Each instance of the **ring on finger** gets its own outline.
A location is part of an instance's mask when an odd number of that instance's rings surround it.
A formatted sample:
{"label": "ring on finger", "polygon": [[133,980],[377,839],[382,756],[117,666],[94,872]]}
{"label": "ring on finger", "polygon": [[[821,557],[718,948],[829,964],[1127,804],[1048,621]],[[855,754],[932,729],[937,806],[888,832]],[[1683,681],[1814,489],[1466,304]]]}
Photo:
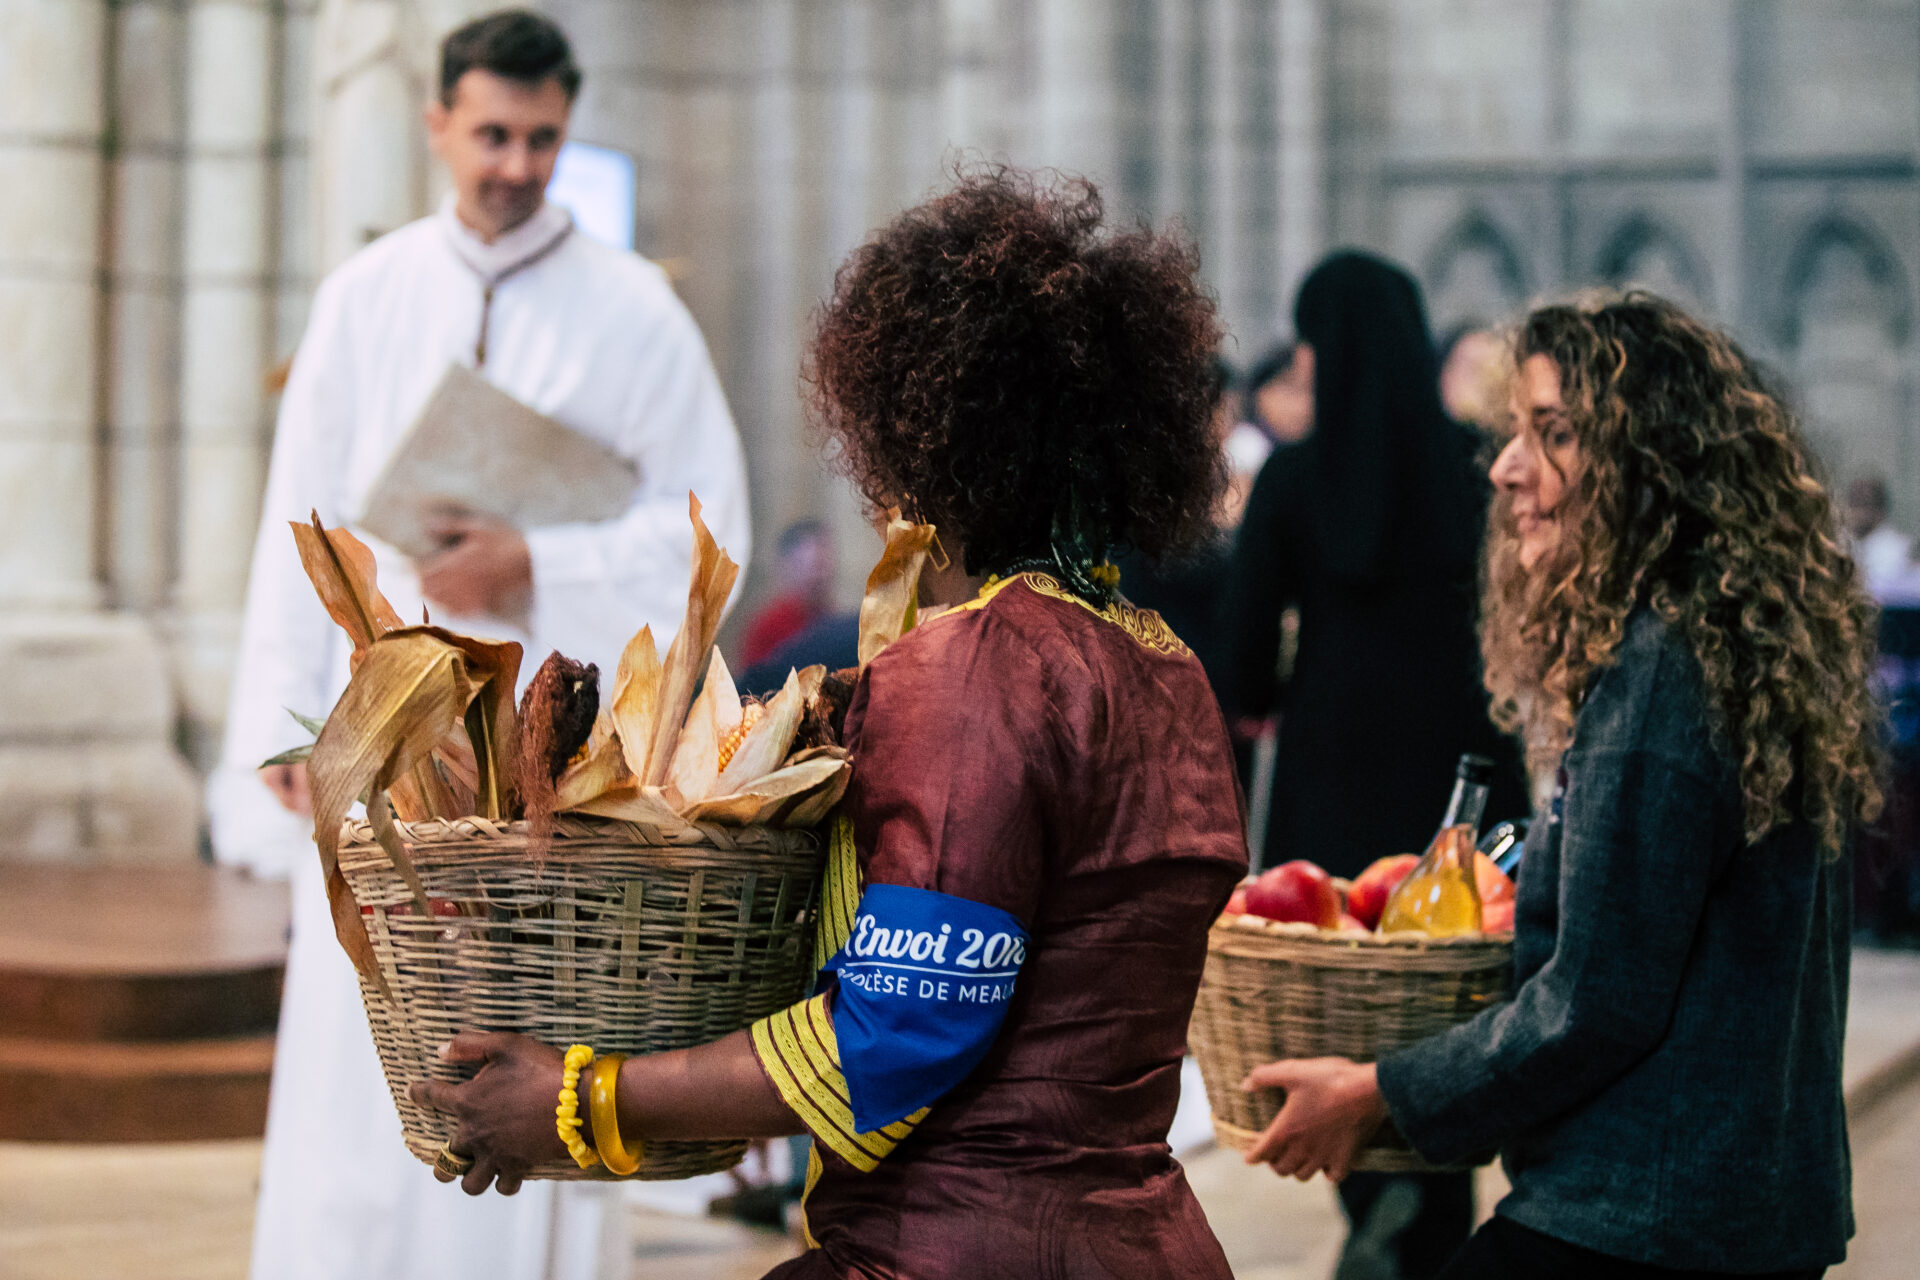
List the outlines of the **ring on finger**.
{"label": "ring on finger", "polygon": [[450,1138],[435,1156],[433,1168],[438,1172],[447,1174],[451,1178],[462,1178],[473,1166],[474,1162],[472,1158],[459,1155],[452,1150]]}

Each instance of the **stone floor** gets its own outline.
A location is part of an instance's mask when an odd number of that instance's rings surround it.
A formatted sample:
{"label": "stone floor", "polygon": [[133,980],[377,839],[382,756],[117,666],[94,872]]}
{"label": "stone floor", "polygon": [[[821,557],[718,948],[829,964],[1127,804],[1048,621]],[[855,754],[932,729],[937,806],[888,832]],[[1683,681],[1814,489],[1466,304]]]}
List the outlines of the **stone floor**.
{"label": "stone floor", "polygon": [[[18,1280],[243,1280],[260,1148],[257,1141],[112,1147],[0,1143],[0,1278]],[[1231,1151],[1211,1150],[1188,1158],[1189,1176],[1240,1280],[1319,1280],[1329,1274],[1342,1231],[1329,1188],[1279,1180],[1263,1169],[1248,1169]],[[1909,1280],[1920,1252],[1920,1216],[1913,1212],[1920,1175],[1920,1073],[1909,1073],[1854,1119],[1855,1200],[1860,1227],[1849,1262],[1834,1273],[1835,1280]],[[635,1208],[633,1280],[752,1280],[789,1254],[783,1238],[726,1223]],[[1911,1057],[1920,1044],[1920,954],[1862,953],[1857,961],[1847,1075],[1851,1086]],[[1500,1194],[1497,1171],[1483,1174],[1483,1203]]]}

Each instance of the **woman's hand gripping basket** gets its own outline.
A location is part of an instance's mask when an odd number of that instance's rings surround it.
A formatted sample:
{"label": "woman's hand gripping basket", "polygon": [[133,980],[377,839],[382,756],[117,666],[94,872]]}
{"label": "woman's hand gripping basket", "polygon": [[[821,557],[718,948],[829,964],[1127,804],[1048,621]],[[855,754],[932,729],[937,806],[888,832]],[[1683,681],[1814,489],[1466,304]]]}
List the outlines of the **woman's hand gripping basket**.
{"label": "woman's hand gripping basket", "polygon": [[[313,743],[268,763],[307,763],[313,796],[315,834],[337,936],[357,969],[372,1035],[412,1153],[431,1163],[453,1131],[453,1118],[414,1105],[408,1088],[419,1079],[465,1080],[476,1068],[444,1061],[438,1051],[459,1030],[517,1032],[556,1046],[585,1042],[601,1053],[634,1054],[708,1043],[802,998],[811,977],[814,912],[825,855],[812,832],[843,794],[851,769],[836,730],[853,683],[816,667],[791,674],[766,703],[740,696],[713,642],[737,569],[708,533],[693,502],[694,558],[687,614],[663,661],[645,628],[626,646],[605,699],[595,669],[552,654],[513,706],[521,647],[402,623],[375,586],[371,553],[343,530],[294,525],[303,560],[327,609],[353,640],[353,677]],[[739,1161],[745,1142],[652,1142],[633,1178],[668,1179],[724,1169]],[[561,1180],[612,1176],[560,1158],[527,1175]],[[365,801],[365,820],[347,818],[355,801]]]}
{"label": "woman's hand gripping basket", "polygon": [[[530,858],[527,825],[470,818],[403,824],[400,829],[433,911],[425,917],[367,822],[348,824],[339,864],[368,930],[380,980],[362,979],[363,999],[379,1055],[412,1154],[430,1164],[455,1127],[453,1116],[414,1105],[406,1090],[415,1079],[469,1079],[474,1069],[441,1061],[437,1051],[459,1030],[514,1031],[560,1047],[580,1041],[607,1053],[635,1054],[707,1043],[803,998],[811,975],[812,905],[823,862],[812,834],[768,827],[632,821],[559,815],[544,856]],[[729,1168],[741,1158],[745,1142],[649,1142],[637,1178],[677,1178]],[[568,1179],[609,1176],[601,1163],[587,1173],[565,1157],[535,1170],[530,1176]]]}
{"label": "woman's hand gripping basket", "polygon": [[[1206,963],[1188,1039],[1202,1072],[1219,1141],[1236,1150],[1247,1150],[1277,1115],[1285,1096],[1274,1088],[1243,1092],[1241,1082],[1253,1067],[1281,1059],[1337,1056],[1364,1062],[1465,1021],[1508,997],[1511,980],[1511,935],[1476,934],[1448,937],[1322,929],[1307,924],[1275,922],[1244,914],[1228,914],[1210,930]],[[1355,1169],[1386,1172],[1431,1171],[1387,1121],[1357,1156]]]}

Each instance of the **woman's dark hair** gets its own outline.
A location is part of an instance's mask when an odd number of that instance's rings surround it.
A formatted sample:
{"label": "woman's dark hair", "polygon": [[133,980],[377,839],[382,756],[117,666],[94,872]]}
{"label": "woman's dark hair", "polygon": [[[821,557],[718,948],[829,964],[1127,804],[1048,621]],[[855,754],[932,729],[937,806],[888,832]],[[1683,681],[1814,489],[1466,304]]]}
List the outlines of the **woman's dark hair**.
{"label": "woman's dark hair", "polygon": [[577,96],[582,77],[563,31],[550,19],[526,9],[506,9],[482,16],[452,31],[441,46],[439,90],[442,104],[451,108],[458,82],[468,71],[483,70],[513,81],[535,86],[549,79],[557,81],[570,102]]}
{"label": "woman's dark hair", "polygon": [[953,189],[898,216],[843,264],[815,329],[807,362],[817,420],[839,446],[838,464],[868,499],[951,533],[963,544],[968,572],[1006,571],[1029,561],[1057,565],[1077,591],[1088,591],[1087,569],[1124,545],[1156,560],[1196,544],[1209,528],[1210,511],[1226,473],[1211,427],[1215,356],[1221,336],[1213,302],[1196,280],[1197,253],[1186,239],[1145,228],[1103,232],[1101,196],[1081,178],[1043,183],[1020,169],[958,170]]}

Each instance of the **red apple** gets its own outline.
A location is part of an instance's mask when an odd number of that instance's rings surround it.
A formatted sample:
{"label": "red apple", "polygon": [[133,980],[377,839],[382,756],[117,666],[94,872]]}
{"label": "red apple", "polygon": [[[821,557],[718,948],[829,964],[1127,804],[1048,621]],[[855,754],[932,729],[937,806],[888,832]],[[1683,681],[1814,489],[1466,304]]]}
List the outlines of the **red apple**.
{"label": "red apple", "polygon": [[1486,933],[1511,933],[1513,929],[1514,915],[1514,903],[1511,897],[1499,901],[1482,905],[1482,931]]}
{"label": "red apple", "polygon": [[1247,910],[1246,902],[1248,886],[1242,885],[1233,891],[1223,914],[1244,914]]}
{"label": "red apple", "polygon": [[1356,879],[1348,896],[1347,910],[1368,929],[1376,927],[1387,901],[1393,890],[1418,863],[1418,856],[1411,854],[1398,854],[1377,859]]}
{"label": "red apple", "polygon": [[1339,896],[1326,872],[1310,861],[1294,860],[1264,872],[1247,891],[1246,908],[1251,913],[1282,922],[1304,922],[1323,928],[1337,928],[1341,912]]}
{"label": "red apple", "polygon": [[1514,883],[1486,854],[1475,852],[1475,871],[1476,887],[1483,906],[1511,901],[1515,891]]}
{"label": "red apple", "polygon": [[1369,927],[1347,912],[1342,912],[1339,918],[1337,927],[1341,930],[1354,930],[1362,932],[1370,932]]}

